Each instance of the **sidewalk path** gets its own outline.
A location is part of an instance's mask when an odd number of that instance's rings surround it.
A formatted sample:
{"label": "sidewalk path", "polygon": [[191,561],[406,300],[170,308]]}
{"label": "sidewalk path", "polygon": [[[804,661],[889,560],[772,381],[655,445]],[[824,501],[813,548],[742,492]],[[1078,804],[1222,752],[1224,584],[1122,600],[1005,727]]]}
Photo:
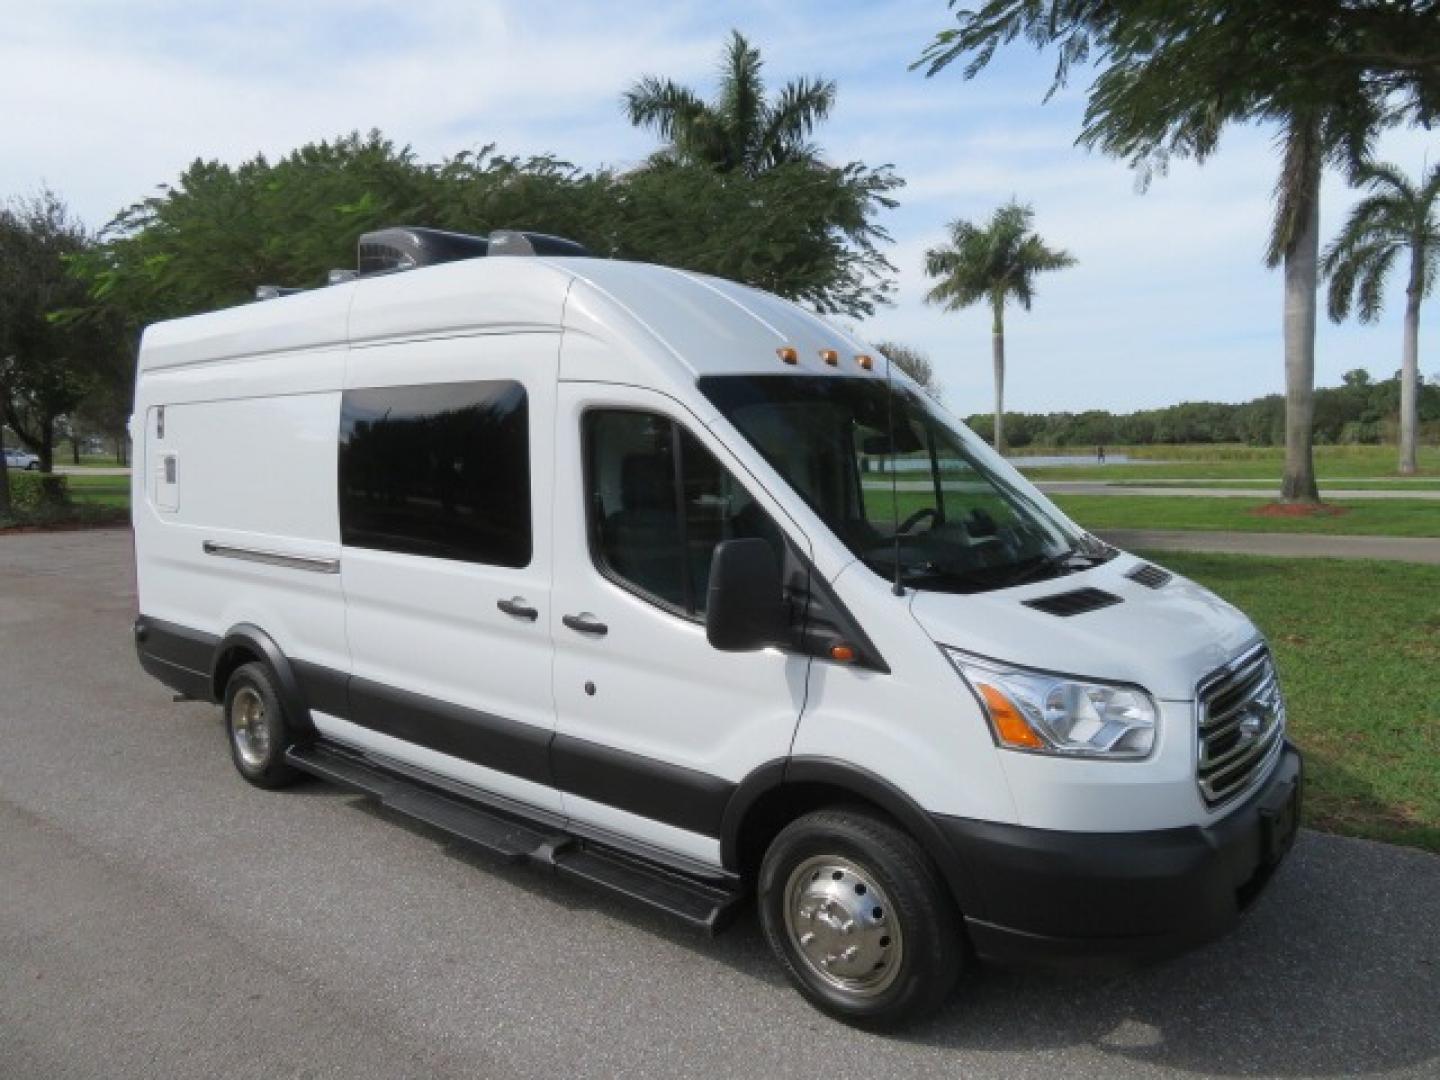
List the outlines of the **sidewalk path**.
{"label": "sidewalk path", "polygon": [[[1030,480],[1047,495],[1089,495],[1112,496],[1232,498],[1273,501],[1279,494],[1278,484],[1273,490],[1265,487],[1239,488],[1195,485],[1149,486],[1090,480],[1045,480],[1030,476]],[[1326,501],[1347,500],[1415,500],[1440,502],[1440,488],[1347,489],[1321,486],[1321,495]],[[893,485],[898,492],[930,492],[934,487],[930,480],[900,479]],[[943,485],[947,491],[982,491],[986,488],[982,482],[970,480],[946,480]],[[879,491],[890,490],[890,479],[879,474],[870,474],[863,482],[865,489]]]}
{"label": "sidewalk path", "polygon": [[[1273,490],[1261,487],[1249,488],[1191,486],[1128,486],[1122,483],[1108,483],[1100,481],[1049,481],[1034,481],[1043,492],[1051,494],[1130,496],[1164,496],[1272,499],[1279,497],[1279,485]],[[1349,500],[1417,500],[1440,501],[1440,489],[1431,488],[1371,490],[1322,487],[1321,494],[1326,501]]]}
{"label": "sidewalk path", "polygon": [[1097,533],[1105,541],[1126,550],[1190,551],[1274,556],[1385,560],[1440,565],[1440,539],[1362,536],[1173,530],[1104,530]]}

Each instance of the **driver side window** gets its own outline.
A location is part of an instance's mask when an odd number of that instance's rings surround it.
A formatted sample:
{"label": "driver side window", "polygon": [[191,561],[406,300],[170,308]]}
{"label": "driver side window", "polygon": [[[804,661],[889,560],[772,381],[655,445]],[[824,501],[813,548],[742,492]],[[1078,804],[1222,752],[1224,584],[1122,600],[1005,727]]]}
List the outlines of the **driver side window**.
{"label": "driver side window", "polygon": [[785,557],[782,532],[748,492],[691,433],[665,416],[636,410],[593,410],[584,417],[583,438],[590,546],[598,569],[615,583],[671,612],[692,619],[703,619],[714,547],[724,540],[759,537],[771,542],[779,559]]}

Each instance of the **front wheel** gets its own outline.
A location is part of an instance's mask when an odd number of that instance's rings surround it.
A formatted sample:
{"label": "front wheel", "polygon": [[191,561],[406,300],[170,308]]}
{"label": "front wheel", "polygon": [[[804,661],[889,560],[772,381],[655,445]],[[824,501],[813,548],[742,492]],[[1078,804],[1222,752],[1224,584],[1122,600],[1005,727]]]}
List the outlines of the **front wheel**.
{"label": "front wheel", "polygon": [[966,962],[954,907],[935,866],[917,842],[887,820],[862,810],[828,809],[807,814],[788,825],[773,841],[762,862],[758,892],[761,921],[771,947],[800,993],[820,1009],[844,1022],[879,1027],[922,1018],[938,1009],[953,988]]}
{"label": "front wheel", "polygon": [[227,682],[224,704],[226,728],[235,767],[246,780],[262,788],[272,789],[286,786],[302,775],[285,761],[285,751],[294,741],[269,669],[261,663],[251,662],[238,667]]}

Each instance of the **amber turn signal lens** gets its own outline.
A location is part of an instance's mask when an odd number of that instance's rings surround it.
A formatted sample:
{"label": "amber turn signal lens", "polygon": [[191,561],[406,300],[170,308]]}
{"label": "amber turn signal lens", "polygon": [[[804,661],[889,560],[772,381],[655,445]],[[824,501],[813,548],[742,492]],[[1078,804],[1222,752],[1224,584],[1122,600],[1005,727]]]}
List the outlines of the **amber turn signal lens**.
{"label": "amber turn signal lens", "polygon": [[858,354],[855,359],[860,367],[865,370],[871,370],[873,366],[873,358],[868,354]]}
{"label": "amber turn signal lens", "polygon": [[819,353],[822,360],[828,365],[833,367],[838,365],[839,355],[837,350],[831,349],[822,349]]}
{"label": "amber turn signal lens", "polygon": [[777,354],[781,360],[787,364],[794,365],[798,363],[798,354],[795,348],[787,346],[777,348]]}
{"label": "amber turn signal lens", "polygon": [[851,646],[844,644],[836,644],[830,650],[830,655],[833,660],[844,663],[852,662],[855,658],[855,654],[854,650]]}
{"label": "amber turn signal lens", "polygon": [[987,684],[980,684],[979,688],[988,708],[993,723],[999,737],[1006,745],[1025,748],[1040,749],[1044,747],[1044,742],[1030,726],[1013,703],[1002,692]]}

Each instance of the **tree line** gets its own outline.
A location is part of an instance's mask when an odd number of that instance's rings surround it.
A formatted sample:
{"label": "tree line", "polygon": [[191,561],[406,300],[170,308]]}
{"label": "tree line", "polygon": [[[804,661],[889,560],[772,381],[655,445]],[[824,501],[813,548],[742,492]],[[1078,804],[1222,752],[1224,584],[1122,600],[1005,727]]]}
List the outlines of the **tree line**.
{"label": "tree line", "polygon": [[[1272,394],[1241,403],[1187,402],[1160,408],[1117,414],[1105,410],[1041,413],[1006,412],[1004,422],[1010,447],[1089,447],[1124,445],[1242,443],[1255,446],[1284,446],[1286,411],[1284,395]],[[1314,438],[1319,445],[1395,443],[1402,390],[1400,376],[1376,382],[1363,368],[1346,373],[1342,386],[1315,389]],[[1421,383],[1418,403],[1420,423],[1429,441],[1440,440],[1440,383]],[[993,435],[993,414],[967,416],[968,426],[987,439]]]}

